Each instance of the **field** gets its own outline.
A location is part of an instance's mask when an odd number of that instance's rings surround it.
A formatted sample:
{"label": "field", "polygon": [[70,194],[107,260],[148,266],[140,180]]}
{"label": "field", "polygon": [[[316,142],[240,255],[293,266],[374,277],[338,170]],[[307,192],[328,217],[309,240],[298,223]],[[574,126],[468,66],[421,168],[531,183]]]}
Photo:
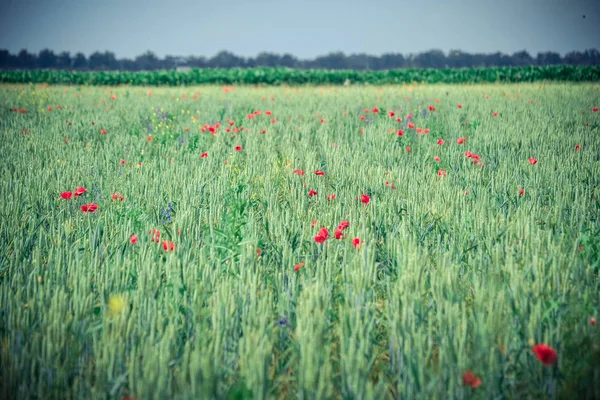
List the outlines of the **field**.
{"label": "field", "polygon": [[379,71],[333,70],[311,70],[280,68],[230,68],[192,69],[188,71],[163,70],[139,72],[46,70],[36,70],[0,71],[0,83],[39,83],[73,85],[120,85],[145,86],[149,85],[172,86],[182,86],[211,84],[238,85],[339,85],[347,83],[356,84],[372,84],[376,85],[414,83],[511,83],[560,81],[565,82],[600,82],[600,65],[582,66],[562,66],[544,66],[443,69],[413,69],[409,68]]}
{"label": "field", "polygon": [[2,246],[0,250],[0,396],[4,398],[158,399],[257,398],[345,399],[394,398],[452,399],[457,398],[600,398],[600,280],[600,111],[599,84],[547,84],[416,85],[367,87],[290,87],[212,86],[171,88],[8,85],[0,86],[0,124],[2,165],[0,204]]}

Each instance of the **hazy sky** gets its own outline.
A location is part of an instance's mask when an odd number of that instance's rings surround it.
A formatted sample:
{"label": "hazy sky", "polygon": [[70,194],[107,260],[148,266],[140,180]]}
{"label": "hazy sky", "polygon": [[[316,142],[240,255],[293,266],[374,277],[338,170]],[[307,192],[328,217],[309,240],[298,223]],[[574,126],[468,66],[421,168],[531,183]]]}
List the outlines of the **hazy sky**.
{"label": "hazy sky", "polygon": [[35,53],[46,47],[56,51],[82,52],[88,55],[97,50],[111,50],[119,57],[132,58],[150,49],[158,55],[198,55],[211,56],[224,49],[243,56],[253,56],[262,51],[291,54],[301,58],[311,58],[334,51],[379,55],[386,52],[414,53],[436,48],[446,52],[452,49],[488,53],[498,51],[510,53],[524,49],[532,53],[550,50],[563,54],[569,51],[600,47],[600,0],[296,0],[212,0],[0,0],[0,49],[7,49],[14,53],[24,48]]}

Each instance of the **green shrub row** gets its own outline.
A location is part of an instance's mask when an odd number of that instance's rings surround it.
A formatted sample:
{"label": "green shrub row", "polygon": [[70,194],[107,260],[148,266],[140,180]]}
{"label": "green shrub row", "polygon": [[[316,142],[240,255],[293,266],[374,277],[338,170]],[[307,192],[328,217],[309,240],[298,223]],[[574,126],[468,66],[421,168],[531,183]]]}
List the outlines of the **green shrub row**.
{"label": "green shrub row", "polygon": [[421,83],[472,83],[558,81],[581,82],[589,82],[600,81],[600,66],[559,66],[533,67],[512,67],[453,69],[403,69],[384,71],[320,70],[302,70],[282,68],[224,69],[194,69],[187,71],[177,71],[169,70],[145,72],[93,72],[50,70],[38,70],[4,71],[0,72],[0,83],[31,83],[101,85],[118,85],[122,84],[160,86],[176,86],[206,84],[263,84],[268,85],[297,84],[322,84],[339,85],[348,82],[352,84],[399,84],[416,82]]}

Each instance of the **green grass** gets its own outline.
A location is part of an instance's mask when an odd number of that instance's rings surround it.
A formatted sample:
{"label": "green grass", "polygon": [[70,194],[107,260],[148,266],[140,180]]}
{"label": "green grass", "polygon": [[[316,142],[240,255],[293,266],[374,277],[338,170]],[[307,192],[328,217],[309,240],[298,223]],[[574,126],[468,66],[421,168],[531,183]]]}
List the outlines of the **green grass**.
{"label": "green grass", "polygon": [[[255,398],[402,398],[600,398],[600,331],[589,323],[600,308],[600,112],[591,111],[600,104],[600,86],[591,84],[512,85],[316,88],[203,87],[170,89],[7,86],[0,87],[0,123],[2,167],[0,198],[0,393],[6,398],[156,399]],[[559,353],[556,366],[543,366],[532,352],[532,343],[547,343]],[[478,389],[463,385],[462,374],[470,369],[483,380]],[[341,220],[350,222],[342,241],[331,237]],[[421,136],[404,125],[410,112],[416,127],[431,129]],[[86,194],[65,201],[59,195],[83,186]],[[313,238],[322,227],[329,227],[330,237],[320,245]],[[200,127],[219,121],[223,125],[214,136]],[[479,153],[483,166],[474,165],[464,152]],[[82,204],[98,203],[96,213],[82,213]],[[147,232],[156,227],[162,232],[158,245]],[[243,132],[225,132],[230,118]],[[162,240],[175,242],[174,252],[163,251]],[[365,192],[372,200],[366,205],[356,199]],[[386,113],[392,110],[404,120],[398,123]],[[351,243],[353,237],[364,241],[358,250]],[[123,202],[110,198],[116,191],[124,197]],[[255,110],[263,111],[252,120],[246,117]],[[379,107],[379,115],[362,111]]]}

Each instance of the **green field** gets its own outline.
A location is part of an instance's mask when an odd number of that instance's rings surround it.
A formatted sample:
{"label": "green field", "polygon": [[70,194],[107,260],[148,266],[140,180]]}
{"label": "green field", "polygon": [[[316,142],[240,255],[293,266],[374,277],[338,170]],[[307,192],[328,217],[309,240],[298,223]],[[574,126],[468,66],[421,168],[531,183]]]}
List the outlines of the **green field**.
{"label": "green field", "polygon": [[572,82],[600,82],[600,65],[576,66],[561,65],[555,66],[497,67],[486,68],[402,69],[378,71],[336,70],[312,70],[281,68],[230,68],[192,69],[188,71],[163,70],[138,72],[50,70],[0,70],[0,83],[39,83],[73,85],[85,85],[180,86],[214,84],[277,85],[323,85],[366,84],[383,85],[413,83],[445,83],[450,84],[547,82],[551,81]]}
{"label": "green field", "polygon": [[[600,116],[600,85],[591,84],[431,85],[365,87],[195,87],[177,88],[5,85],[0,87],[0,123],[2,167],[0,198],[0,397],[15,399],[124,399],[292,398],[311,399],[600,398],[600,328],[593,318],[600,317]],[[531,349],[544,342],[557,352],[557,359],[542,363]],[[337,240],[335,231],[342,221],[350,223]]]}

